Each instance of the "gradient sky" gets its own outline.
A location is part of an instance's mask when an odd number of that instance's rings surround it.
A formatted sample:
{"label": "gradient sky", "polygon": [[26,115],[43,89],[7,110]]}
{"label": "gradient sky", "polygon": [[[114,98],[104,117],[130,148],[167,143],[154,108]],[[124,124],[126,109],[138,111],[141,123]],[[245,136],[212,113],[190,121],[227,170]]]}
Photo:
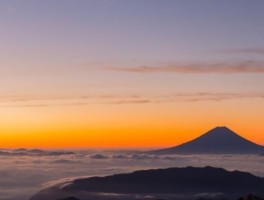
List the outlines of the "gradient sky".
{"label": "gradient sky", "polygon": [[264,25],[264,1],[260,0],[200,0],[129,0],[55,0],[0,0],[0,147],[155,147],[175,145],[191,139],[216,126],[227,126],[250,140],[264,145]]}

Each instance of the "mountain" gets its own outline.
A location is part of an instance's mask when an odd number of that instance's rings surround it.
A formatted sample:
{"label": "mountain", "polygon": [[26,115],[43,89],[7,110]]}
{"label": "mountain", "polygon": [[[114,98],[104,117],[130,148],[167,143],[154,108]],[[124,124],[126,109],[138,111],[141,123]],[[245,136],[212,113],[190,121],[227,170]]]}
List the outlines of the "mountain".
{"label": "mountain", "polygon": [[239,200],[263,200],[263,199],[257,196],[250,194],[243,196],[238,199]]}
{"label": "mountain", "polygon": [[67,197],[62,199],[57,199],[60,200],[80,200],[80,199],[73,197]]}
{"label": "mountain", "polygon": [[216,127],[197,138],[193,140],[174,147],[163,149],[148,152],[148,153],[159,154],[259,154],[264,152],[264,146],[259,145],[252,142],[240,136],[228,128],[226,127]]}
{"label": "mountain", "polygon": [[151,200],[156,199],[191,199],[201,197],[201,195],[214,195],[214,199],[219,196],[231,197],[235,199],[243,194],[247,194],[251,193],[259,195],[264,195],[264,179],[245,172],[235,171],[228,171],[220,168],[206,167],[203,168],[189,167],[184,168],[177,168],[159,169],[136,171],[132,173],[124,174],[120,174],[103,177],[94,177],[74,180],[74,181],[54,186],[41,191],[32,197],[30,200],[53,200],[62,199],[71,196],[81,199],[89,200],[90,199],[96,200],[117,199],[122,200],[147,199]]}

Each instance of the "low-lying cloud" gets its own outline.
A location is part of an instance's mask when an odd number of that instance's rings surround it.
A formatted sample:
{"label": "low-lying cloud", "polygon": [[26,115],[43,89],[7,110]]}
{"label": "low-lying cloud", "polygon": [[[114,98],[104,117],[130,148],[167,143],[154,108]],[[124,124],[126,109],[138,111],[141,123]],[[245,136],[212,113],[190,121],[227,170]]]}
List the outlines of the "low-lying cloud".
{"label": "low-lying cloud", "polygon": [[50,151],[38,149],[17,149],[13,150],[1,150],[0,152],[0,156],[38,156],[58,156],[69,155],[73,155],[76,153],[69,151]]}
{"label": "low-lying cloud", "polygon": [[[52,150],[30,149],[2,149],[1,152],[9,152],[9,154],[1,154],[0,165],[0,200],[27,200],[33,194],[42,188],[53,183],[57,183],[78,178],[79,177],[102,176],[113,174],[131,172],[137,170],[155,168],[180,167],[191,166],[203,167],[208,165],[218,167],[222,167],[231,170],[238,170],[247,171],[260,176],[264,176],[263,164],[264,162],[264,156],[254,155],[197,155],[153,155],[147,154],[137,151],[130,152],[126,151],[99,151],[83,150],[79,151],[65,150],[56,151]],[[26,152],[26,154],[20,155],[15,153]],[[51,152],[64,152],[55,154]],[[39,154],[43,156],[35,156]]]}
{"label": "low-lying cloud", "polygon": [[93,154],[95,155],[91,155],[90,158],[95,159],[108,159],[109,157],[105,155],[99,154]]}

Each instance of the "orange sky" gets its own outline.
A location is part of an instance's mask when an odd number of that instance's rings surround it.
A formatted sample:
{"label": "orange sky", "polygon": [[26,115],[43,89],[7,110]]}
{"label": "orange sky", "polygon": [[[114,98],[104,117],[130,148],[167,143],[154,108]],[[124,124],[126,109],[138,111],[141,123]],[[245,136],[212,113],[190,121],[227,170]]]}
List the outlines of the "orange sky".
{"label": "orange sky", "polygon": [[[96,104],[81,106],[77,106],[18,108],[3,108],[1,114],[1,136],[0,147],[7,147],[81,147],[94,148],[105,147],[125,148],[140,147],[154,147],[171,146],[176,145],[194,138],[216,126],[228,126],[242,136],[260,144],[264,144],[264,138],[263,136],[264,128],[261,124],[263,118],[264,108],[256,110],[257,104],[263,102],[256,100],[251,105],[246,99],[238,104],[238,100],[231,100],[220,102],[195,102],[160,103],[109,105]],[[239,111],[243,108],[243,112]]]}

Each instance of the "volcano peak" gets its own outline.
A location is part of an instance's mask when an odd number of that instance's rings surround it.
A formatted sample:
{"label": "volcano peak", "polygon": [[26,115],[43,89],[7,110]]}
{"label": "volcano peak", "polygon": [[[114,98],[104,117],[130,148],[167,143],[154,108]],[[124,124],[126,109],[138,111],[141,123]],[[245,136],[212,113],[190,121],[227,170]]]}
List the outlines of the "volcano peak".
{"label": "volcano peak", "polygon": [[160,150],[152,151],[152,153],[159,154],[259,154],[264,152],[264,147],[254,143],[244,138],[225,126],[217,126],[195,139],[177,146]]}

